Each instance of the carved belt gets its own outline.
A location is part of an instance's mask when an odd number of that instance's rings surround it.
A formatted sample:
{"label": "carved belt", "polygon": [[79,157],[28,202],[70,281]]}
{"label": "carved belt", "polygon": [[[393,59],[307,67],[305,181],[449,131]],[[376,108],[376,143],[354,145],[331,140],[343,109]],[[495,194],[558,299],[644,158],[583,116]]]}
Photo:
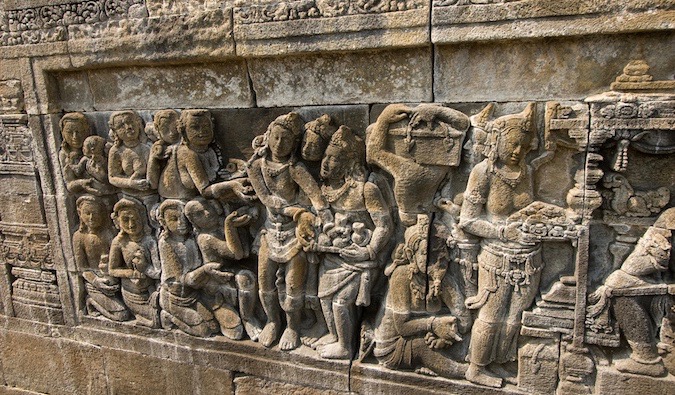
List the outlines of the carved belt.
{"label": "carved belt", "polygon": [[493,292],[498,288],[496,278],[501,277],[505,283],[513,286],[515,291],[519,292],[521,287],[529,285],[531,276],[541,271],[542,267],[534,267],[532,262],[534,257],[540,253],[541,249],[540,245],[526,252],[517,252],[510,248],[485,243],[482,247],[487,252],[501,259],[501,264],[497,265],[487,262],[483,259],[479,261],[479,266],[490,273],[493,280],[490,291]]}

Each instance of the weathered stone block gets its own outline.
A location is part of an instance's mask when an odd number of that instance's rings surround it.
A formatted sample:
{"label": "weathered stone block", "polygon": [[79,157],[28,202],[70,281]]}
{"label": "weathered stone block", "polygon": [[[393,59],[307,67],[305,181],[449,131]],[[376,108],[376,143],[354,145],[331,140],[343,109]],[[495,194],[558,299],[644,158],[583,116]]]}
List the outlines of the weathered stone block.
{"label": "weathered stone block", "polygon": [[431,78],[431,63],[430,48],[416,48],[405,50],[316,55],[296,57],[251,59],[248,63],[250,73],[257,100],[257,104],[264,107],[309,105],[370,103],[375,102],[422,102],[431,100],[430,82]]}
{"label": "weathered stone block", "polygon": [[612,368],[606,367],[598,368],[595,392],[597,394],[633,394],[668,395],[673,393],[673,384],[672,375],[660,378],[651,377],[619,372]]}
{"label": "weathered stone block", "polygon": [[245,68],[244,61],[231,61],[233,62],[183,66],[115,68],[89,71],[89,82],[96,110],[115,110],[131,108],[160,109],[166,108],[195,107],[247,107],[252,105],[252,99]]}
{"label": "weathered stone block", "polygon": [[242,376],[234,379],[235,395],[261,395],[273,393],[280,395],[345,395],[350,392],[341,392],[323,389],[319,389],[291,384],[282,382],[263,379],[252,376]]}
{"label": "weathered stone block", "polygon": [[[549,100],[557,98],[575,99],[580,100],[591,94],[606,90],[628,61],[635,58],[646,58],[652,63],[652,67],[662,73],[675,68],[675,60],[660,55],[664,48],[670,47],[675,37],[673,33],[663,33],[626,35],[618,39],[612,35],[580,39],[554,39],[533,41],[511,42],[476,43],[437,47],[435,63],[434,84],[435,100],[444,102],[467,101],[505,101],[520,100],[524,97],[534,100]],[[669,75],[654,75],[654,79],[670,79]],[[607,72],[607,70],[616,70],[616,74]]]}

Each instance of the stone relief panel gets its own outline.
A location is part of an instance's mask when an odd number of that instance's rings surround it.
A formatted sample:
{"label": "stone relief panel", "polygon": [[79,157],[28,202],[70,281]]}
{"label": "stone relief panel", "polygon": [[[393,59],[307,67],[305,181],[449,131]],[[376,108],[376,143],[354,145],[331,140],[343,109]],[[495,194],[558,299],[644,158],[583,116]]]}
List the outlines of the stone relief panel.
{"label": "stone relief panel", "polygon": [[[402,371],[457,380],[470,385],[538,393],[593,393],[623,374],[665,378],[673,369],[672,287],[673,173],[672,166],[673,96],[670,81],[651,81],[645,62],[631,62],[609,92],[579,102],[424,104],[373,105],[370,125],[340,111],[261,109],[257,120],[238,110],[177,109],[68,113],[61,117],[60,171],[79,223],[72,226],[72,247],[82,288],[81,321],[93,327],[115,321],[131,331],[140,326],[159,331],[178,331],[200,338],[225,338],[322,360],[354,361],[358,376],[374,370],[389,378]],[[17,296],[32,285],[46,289],[55,284],[47,273],[24,272],[30,265],[11,267]]]}

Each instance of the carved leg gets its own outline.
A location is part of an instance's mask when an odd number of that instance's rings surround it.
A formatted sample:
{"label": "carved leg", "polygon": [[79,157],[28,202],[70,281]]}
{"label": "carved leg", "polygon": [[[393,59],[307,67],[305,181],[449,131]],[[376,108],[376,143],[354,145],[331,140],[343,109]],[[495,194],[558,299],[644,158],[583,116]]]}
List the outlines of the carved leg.
{"label": "carved leg", "polygon": [[324,346],[320,348],[320,356],[324,358],[333,359],[346,359],[351,357],[355,322],[355,306],[351,303],[341,303],[337,301],[332,303],[332,310],[334,315],[336,332],[338,341]]}
{"label": "carved leg", "polygon": [[257,290],[253,273],[247,270],[242,270],[234,277],[237,284],[238,292],[239,312],[244,324],[244,328],[249,337],[254,341],[257,341],[262,330],[262,327],[255,314],[256,300]]}
{"label": "carved leg", "polygon": [[261,290],[259,293],[261,302],[264,310],[267,316],[267,320],[266,324],[258,338],[261,344],[266,347],[270,347],[274,341],[276,341],[278,336],[278,332],[281,326],[280,308],[279,301],[279,297],[277,291],[265,292]]}
{"label": "carved leg", "polygon": [[337,342],[337,330],[335,327],[335,318],[333,314],[332,303],[332,298],[321,298],[321,305],[327,325],[328,333],[313,344],[313,347],[317,348],[321,346]]}
{"label": "carved leg", "polygon": [[501,377],[497,377],[487,369],[487,365],[491,363],[494,359],[493,352],[499,329],[499,324],[487,323],[477,318],[472,329],[472,336],[470,346],[470,365],[465,375],[466,379],[477,384],[498,388],[502,386],[503,381]]}
{"label": "carved leg", "polygon": [[304,304],[304,298],[302,296],[295,296],[287,295],[284,310],[286,311],[287,327],[284,331],[279,342],[279,347],[281,350],[288,351],[297,348],[300,344],[300,337],[299,333],[301,320],[301,310]]}
{"label": "carved leg", "polygon": [[423,339],[414,339],[412,347],[414,356],[413,364],[427,368],[437,375],[448,378],[455,379],[464,378],[466,374],[468,365],[465,363],[458,362],[446,357],[440,353],[429,348]]}

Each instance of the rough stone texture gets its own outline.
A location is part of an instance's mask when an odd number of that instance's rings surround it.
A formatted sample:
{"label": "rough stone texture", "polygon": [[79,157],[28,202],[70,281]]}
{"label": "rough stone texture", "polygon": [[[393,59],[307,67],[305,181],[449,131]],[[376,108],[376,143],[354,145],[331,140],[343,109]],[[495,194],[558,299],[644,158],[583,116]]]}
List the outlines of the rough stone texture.
{"label": "rough stone texture", "polygon": [[234,393],[238,395],[262,395],[272,393],[282,395],[317,395],[321,394],[332,395],[345,395],[350,392],[341,392],[323,389],[318,389],[300,386],[292,384],[262,379],[251,376],[242,376],[234,379],[234,383],[235,389]]}
{"label": "rough stone texture", "polygon": [[350,104],[380,102],[418,102],[432,100],[429,85],[432,75],[430,50],[417,48],[408,50],[348,53],[343,55],[310,55],[301,57],[268,58],[252,59],[247,62],[258,105],[264,107],[296,105]]}
{"label": "rough stone texture", "polygon": [[188,103],[193,107],[246,107],[252,104],[252,100],[245,69],[245,64],[241,61],[198,65],[166,67],[151,67],[117,68],[90,71],[85,74],[80,72],[62,74],[53,78],[60,81],[61,107],[66,110],[77,110],[78,106],[67,108],[77,101],[80,96],[91,97],[91,106],[97,110],[116,110],[130,108],[145,108],[149,109],[183,107]]}
{"label": "rough stone texture", "polygon": [[[552,39],[520,42],[505,49],[501,43],[470,43],[436,47],[434,86],[435,100],[445,102],[468,101],[517,101],[525,96],[533,100],[572,99],[581,100],[589,95],[606,90],[629,60],[643,56],[654,60],[652,67],[660,73],[655,79],[671,79],[670,71],[675,70],[675,59],[659,56],[663,49],[669,47],[675,38],[672,32],[643,35],[625,35],[619,40],[611,36],[567,39]],[[606,70],[617,70],[614,74]]]}
{"label": "rough stone texture", "polygon": [[664,395],[671,394],[673,390],[672,375],[661,378],[648,378],[643,376],[627,373],[621,373],[605,368],[599,368],[597,373],[596,394],[615,393],[645,393],[657,395]]}

